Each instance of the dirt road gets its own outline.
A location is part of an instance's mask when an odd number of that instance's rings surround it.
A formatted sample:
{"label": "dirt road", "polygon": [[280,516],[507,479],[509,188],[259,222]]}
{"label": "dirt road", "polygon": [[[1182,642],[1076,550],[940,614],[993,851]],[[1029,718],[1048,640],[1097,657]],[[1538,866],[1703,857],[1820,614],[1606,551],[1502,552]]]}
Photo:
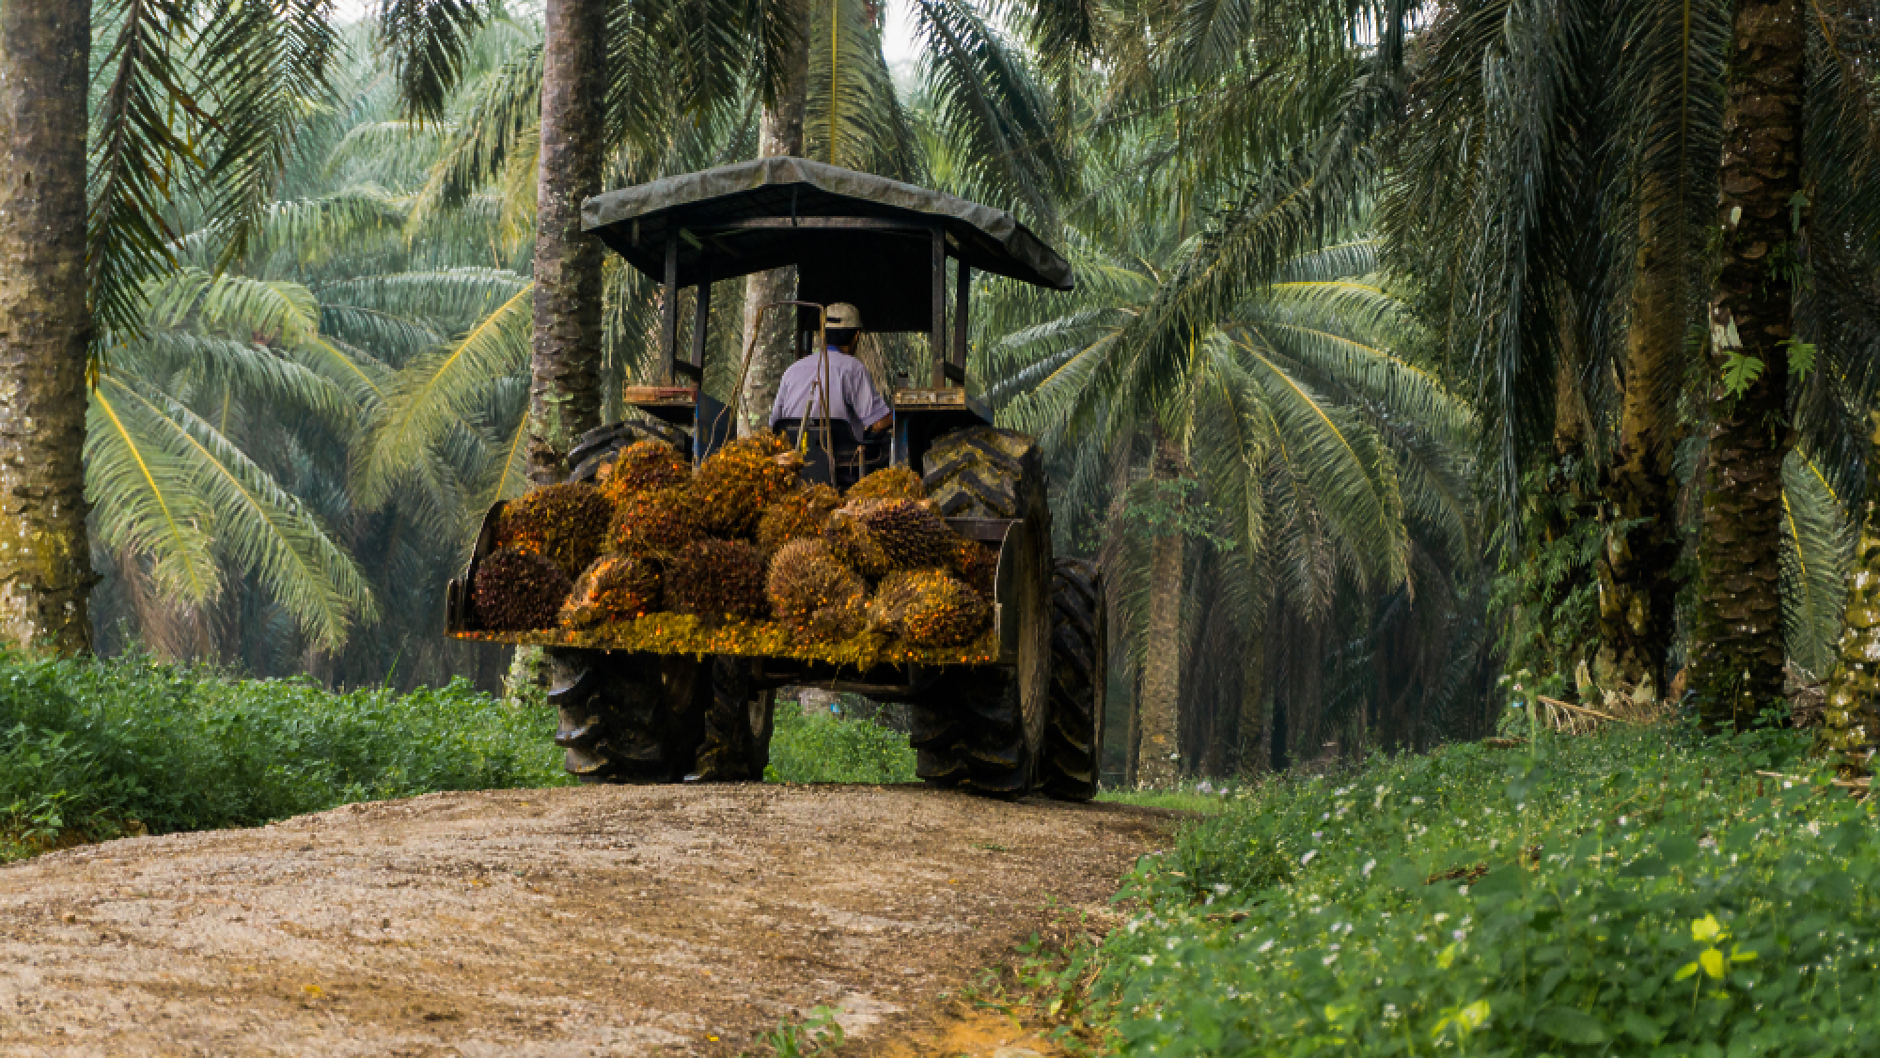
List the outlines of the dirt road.
{"label": "dirt road", "polygon": [[862,1052],[919,1027],[940,991],[965,983],[974,970],[1001,959],[1058,905],[1102,909],[1133,858],[1165,841],[1173,821],[1153,811],[1044,802],[1007,804],[918,788],[749,786],[615,787],[436,795],[339,809],[259,829],[120,840],[0,869],[0,1055],[542,1056],[660,1054],[732,1055],[756,1048],[756,1034],[819,1004],[839,1004]]}

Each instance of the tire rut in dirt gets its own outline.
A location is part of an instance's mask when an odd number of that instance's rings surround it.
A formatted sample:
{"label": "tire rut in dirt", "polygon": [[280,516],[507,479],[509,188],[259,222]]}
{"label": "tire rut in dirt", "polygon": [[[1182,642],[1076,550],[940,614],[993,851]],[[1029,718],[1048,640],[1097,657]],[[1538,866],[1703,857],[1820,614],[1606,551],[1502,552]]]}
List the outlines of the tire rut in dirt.
{"label": "tire rut in dirt", "polygon": [[556,707],[559,723],[554,742],[565,750],[565,769],[584,783],[657,783],[675,781],[691,769],[700,737],[698,710],[690,707],[700,666],[691,660],[574,649],[548,649],[551,684],[548,701]]}
{"label": "tire rut in dirt", "polygon": [[1095,796],[1100,776],[1107,669],[1106,613],[1100,570],[1085,560],[1062,558],[1054,563],[1052,591],[1053,626],[1050,712],[1040,764],[1040,784],[1049,795],[1066,800],[1087,801]]}

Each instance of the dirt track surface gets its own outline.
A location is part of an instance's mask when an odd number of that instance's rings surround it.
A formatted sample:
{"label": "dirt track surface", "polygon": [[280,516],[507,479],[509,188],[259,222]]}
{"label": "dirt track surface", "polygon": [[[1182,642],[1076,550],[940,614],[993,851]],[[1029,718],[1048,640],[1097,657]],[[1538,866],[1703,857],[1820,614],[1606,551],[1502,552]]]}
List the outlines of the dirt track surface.
{"label": "dirt track surface", "polygon": [[940,991],[962,984],[1044,922],[1048,897],[1073,908],[1103,909],[1131,860],[1165,841],[1173,820],[1150,810],[1039,801],[1008,804],[917,788],[744,786],[612,787],[438,795],[338,809],[257,829],[122,840],[56,854],[0,870],[0,1052],[9,1055],[410,1055],[515,1056],[765,1053],[755,1035],[819,1004],[839,1004],[859,1053],[920,1025]]}

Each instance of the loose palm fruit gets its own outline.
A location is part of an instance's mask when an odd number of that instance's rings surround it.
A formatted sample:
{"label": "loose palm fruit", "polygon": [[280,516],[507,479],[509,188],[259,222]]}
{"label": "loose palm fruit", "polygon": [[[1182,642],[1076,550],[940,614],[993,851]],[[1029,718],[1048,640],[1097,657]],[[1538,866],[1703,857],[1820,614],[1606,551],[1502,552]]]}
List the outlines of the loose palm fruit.
{"label": "loose palm fruit", "polygon": [[922,502],[902,499],[850,504],[846,509],[856,511],[858,519],[869,531],[887,558],[890,568],[903,570],[941,568],[948,566],[957,536]]}
{"label": "loose palm fruit", "polygon": [[541,555],[556,563],[570,580],[581,573],[600,553],[614,512],[612,503],[597,489],[589,484],[572,482],[539,487],[506,505],[499,520],[495,542],[497,548],[511,548]]}
{"label": "loose palm fruit", "polygon": [[485,627],[493,631],[524,631],[554,628],[561,605],[572,585],[559,565],[538,553],[510,548],[493,551],[479,563],[474,586],[474,603]]}
{"label": "loose palm fruit", "polygon": [[804,539],[791,542],[782,548],[771,562],[767,583],[767,592],[773,617],[799,627],[806,626],[815,614],[830,607],[850,607],[864,598],[865,586],[859,577],[839,563],[827,544],[819,539]]}
{"label": "loose palm fruit", "polygon": [[883,581],[868,609],[868,630],[900,638],[910,645],[926,647],[954,646],[969,642],[984,630],[990,616],[990,607],[982,598],[961,582],[935,569],[891,572]]}
{"label": "loose palm fruit", "polygon": [[833,513],[823,531],[823,538],[839,562],[867,580],[876,581],[890,570],[890,564],[887,556],[868,528],[858,517],[844,509]]}
{"label": "loose palm fruit", "polygon": [[701,524],[708,534],[726,537],[747,537],[754,533],[763,510],[795,486],[797,480],[794,468],[778,460],[788,449],[776,434],[767,432],[732,441],[706,459],[694,474],[691,485]]}
{"label": "loose palm fruit", "polygon": [[845,497],[851,503],[863,500],[883,500],[896,499],[925,500],[925,493],[920,476],[907,466],[892,466],[866,475],[846,492]]}
{"label": "loose palm fruit", "polygon": [[689,489],[684,487],[669,487],[631,494],[621,500],[607,538],[608,551],[623,555],[656,556],[674,553],[703,536],[694,501]]}
{"label": "loose palm fruit", "polygon": [[691,469],[682,455],[668,443],[649,439],[638,441],[621,451],[608,470],[602,490],[617,504],[632,494],[686,484],[691,476]]}
{"label": "loose palm fruit", "polygon": [[737,541],[706,539],[692,542],[676,554],[664,580],[670,609],[705,619],[739,618],[756,619],[764,616],[768,607],[766,596],[766,564],[763,554],[753,545]]}
{"label": "loose palm fruit", "polygon": [[610,555],[596,560],[582,575],[560,609],[559,622],[563,627],[579,629],[637,618],[657,608],[660,586],[660,570],[651,560],[643,557]]}
{"label": "loose palm fruit", "polygon": [[785,494],[763,512],[757,527],[757,541],[760,549],[773,554],[793,540],[819,536],[830,514],[841,505],[841,499],[835,490],[826,485],[818,483],[807,485]]}

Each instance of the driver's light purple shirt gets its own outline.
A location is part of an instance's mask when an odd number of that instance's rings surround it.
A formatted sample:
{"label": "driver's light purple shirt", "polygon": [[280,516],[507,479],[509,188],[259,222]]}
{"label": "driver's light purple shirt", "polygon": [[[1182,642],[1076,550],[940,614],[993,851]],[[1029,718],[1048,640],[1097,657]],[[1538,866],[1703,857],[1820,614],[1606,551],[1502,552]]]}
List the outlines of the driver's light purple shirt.
{"label": "driver's light purple shirt", "polygon": [[[879,421],[890,414],[890,408],[879,394],[863,364],[855,357],[830,348],[827,358],[829,386],[836,396],[830,407],[832,417],[848,421],[854,438],[861,439],[867,426]],[[782,376],[769,420],[772,429],[783,419],[820,419],[823,405],[820,399],[824,374],[822,356],[810,355],[797,360]]]}

